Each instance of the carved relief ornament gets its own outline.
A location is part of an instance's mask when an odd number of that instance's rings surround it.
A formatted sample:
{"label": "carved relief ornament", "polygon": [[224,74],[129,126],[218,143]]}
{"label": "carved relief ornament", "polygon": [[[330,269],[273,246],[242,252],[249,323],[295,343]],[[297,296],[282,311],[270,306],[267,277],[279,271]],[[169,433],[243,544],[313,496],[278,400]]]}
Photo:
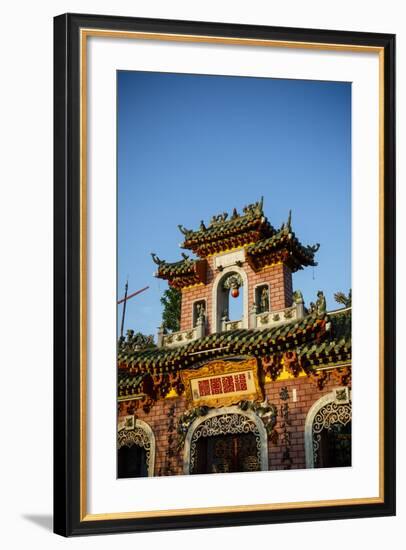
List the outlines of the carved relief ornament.
{"label": "carved relief ornament", "polygon": [[242,361],[235,362],[219,360],[210,362],[198,369],[181,371],[181,378],[184,386],[187,401],[195,407],[202,406],[216,407],[233,405],[243,400],[263,400],[263,393],[259,382],[257,362],[255,358]]}

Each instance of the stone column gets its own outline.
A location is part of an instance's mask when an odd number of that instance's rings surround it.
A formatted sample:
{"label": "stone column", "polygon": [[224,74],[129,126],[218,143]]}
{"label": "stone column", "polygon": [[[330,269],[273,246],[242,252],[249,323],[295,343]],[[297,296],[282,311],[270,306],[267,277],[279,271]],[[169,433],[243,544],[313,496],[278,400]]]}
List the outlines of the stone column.
{"label": "stone column", "polygon": [[257,327],[257,306],[255,302],[252,305],[250,310],[249,327],[250,328],[252,329]]}
{"label": "stone column", "polygon": [[162,325],[158,328],[157,337],[157,346],[159,347],[163,347],[163,337],[165,333],[164,326]]}
{"label": "stone column", "polygon": [[197,339],[202,338],[205,336],[205,315],[199,315],[196,325],[196,335]]}
{"label": "stone column", "polygon": [[293,294],[294,304],[296,308],[296,318],[299,319],[303,318],[305,314],[304,305],[304,300],[301,291],[295,291]]}

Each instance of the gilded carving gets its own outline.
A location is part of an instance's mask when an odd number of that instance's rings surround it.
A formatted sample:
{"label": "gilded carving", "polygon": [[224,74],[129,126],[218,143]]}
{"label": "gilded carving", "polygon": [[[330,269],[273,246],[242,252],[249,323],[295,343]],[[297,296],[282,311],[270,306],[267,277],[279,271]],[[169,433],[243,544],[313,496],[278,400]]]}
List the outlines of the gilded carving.
{"label": "gilded carving", "polygon": [[[259,382],[256,358],[253,358],[248,360],[236,362],[217,360],[203,366],[199,369],[181,371],[181,379],[184,386],[187,401],[197,407],[206,405],[211,407],[226,406],[238,403],[242,400],[263,400],[263,394]],[[222,382],[215,381],[220,386],[216,393],[202,395],[193,390],[192,386],[196,386],[196,383],[206,384],[214,378],[211,377],[217,377],[221,378]],[[230,379],[236,375],[244,376],[247,383],[244,389]],[[231,384],[228,391],[224,391],[224,386],[229,383]],[[223,384],[220,389],[221,382]]]}

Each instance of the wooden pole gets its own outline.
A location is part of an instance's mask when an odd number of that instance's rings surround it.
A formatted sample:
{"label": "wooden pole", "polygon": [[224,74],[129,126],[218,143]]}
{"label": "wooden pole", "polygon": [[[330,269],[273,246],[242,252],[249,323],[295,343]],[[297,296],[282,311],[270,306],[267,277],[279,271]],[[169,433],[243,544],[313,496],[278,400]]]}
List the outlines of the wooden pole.
{"label": "wooden pole", "polygon": [[128,279],[127,279],[125,287],[125,293],[124,298],[120,299],[117,303],[118,305],[122,303],[124,303],[123,308],[121,324],[121,327],[120,336],[123,337],[124,325],[125,320],[126,304],[128,300],[146,290],[150,287],[148,286],[147,286],[129,295],[128,294]]}
{"label": "wooden pole", "polygon": [[128,279],[127,279],[125,287],[124,303],[123,308],[122,315],[121,326],[120,337],[123,337],[124,324],[125,318],[126,305],[127,301],[128,283]]}

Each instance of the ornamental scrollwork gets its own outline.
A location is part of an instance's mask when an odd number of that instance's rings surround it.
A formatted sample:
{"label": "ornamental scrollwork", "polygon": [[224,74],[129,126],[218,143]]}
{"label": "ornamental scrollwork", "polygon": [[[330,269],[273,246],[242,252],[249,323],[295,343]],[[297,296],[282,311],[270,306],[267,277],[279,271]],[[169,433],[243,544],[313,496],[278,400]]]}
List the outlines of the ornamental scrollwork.
{"label": "ornamental scrollwork", "polygon": [[[261,420],[271,441],[275,442],[277,439],[277,433],[275,429],[277,418],[277,409],[275,405],[266,400],[261,403],[253,401],[243,400],[238,403],[238,408],[242,411],[251,411],[257,415]],[[183,445],[190,427],[196,418],[205,416],[212,410],[206,406],[200,406],[185,412],[179,419],[178,427],[177,431],[178,435],[178,449],[180,449]]]}
{"label": "ornamental scrollwork", "polygon": [[193,472],[196,464],[197,452],[197,441],[202,437],[207,437],[230,434],[245,434],[252,433],[255,437],[258,464],[261,464],[261,437],[257,426],[254,421],[244,415],[236,413],[226,413],[226,414],[210,417],[199,425],[194,432],[191,440],[190,453],[190,472]]}
{"label": "ornamental scrollwork", "polygon": [[117,446],[119,450],[123,446],[131,447],[134,445],[144,448],[146,453],[146,457],[147,469],[149,466],[151,450],[151,441],[149,436],[146,431],[142,428],[137,426],[133,429],[127,430],[121,430],[118,434]]}
{"label": "ornamental scrollwork", "polygon": [[200,406],[202,407],[197,407],[185,412],[179,419],[177,431],[178,435],[178,450],[182,447],[186,438],[187,433],[193,421],[200,416],[205,416],[209,411],[209,407],[205,406]]}
{"label": "ornamental scrollwork", "polygon": [[315,416],[312,429],[312,437],[314,461],[315,465],[317,462],[322,434],[323,429],[330,429],[335,424],[341,424],[344,426],[350,422],[352,417],[352,409],[351,402],[344,404],[338,404],[334,402],[330,402],[320,409]]}
{"label": "ornamental scrollwork", "polygon": [[274,441],[278,433],[274,430],[277,420],[277,407],[266,399],[266,400],[261,403],[250,401],[242,401],[238,404],[239,408],[243,411],[250,410],[254,412],[262,421],[266,430],[272,441]]}

